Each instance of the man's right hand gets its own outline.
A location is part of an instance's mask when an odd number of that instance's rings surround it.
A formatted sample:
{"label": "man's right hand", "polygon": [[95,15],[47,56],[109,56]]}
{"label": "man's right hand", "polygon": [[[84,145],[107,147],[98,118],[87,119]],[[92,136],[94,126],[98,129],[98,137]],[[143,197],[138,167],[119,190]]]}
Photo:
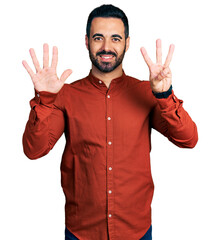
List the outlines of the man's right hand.
{"label": "man's right hand", "polygon": [[49,48],[48,44],[44,44],[43,47],[43,68],[40,67],[38,60],[35,53],[34,49],[31,48],[29,51],[35,67],[36,71],[36,73],[33,72],[33,71],[27,63],[26,61],[22,61],[22,63],[25,68],[29,74],[32,80],[35,89],[40,92],[41,91],[45,91],[53,93],[58,93],[63,86],[65,81],[70,75],[73,71],[70,69],[64,71],[59,79],[57,75],[56,70],[58,59],[58,51],[57,47],[53,47],[53,51],[52,60],[51,66],[49,66]]}

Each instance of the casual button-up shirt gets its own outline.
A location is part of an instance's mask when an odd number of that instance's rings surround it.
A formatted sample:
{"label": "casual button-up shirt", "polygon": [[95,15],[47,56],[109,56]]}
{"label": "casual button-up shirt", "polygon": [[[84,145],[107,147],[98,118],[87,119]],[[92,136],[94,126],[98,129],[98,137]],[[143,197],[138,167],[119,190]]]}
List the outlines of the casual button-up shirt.
{"label": "casual button-up shirt", "polygon": [[154,185],[152,180],[150,164],[151,137],[151,128],[156,129],[179,147],[191,148],[195,146],[198,138],[196,125],[182,106],[184,101],[178,99],[173,93],[166,98],[157,99],[152,92],[149,81],[142,81],[126,75],[124,71],[121,77],[112,80],[108,89],[102,80],[94,77],[91,72],[88,76],[71,84],[65,84],[61,90],[56,94],[43,91],[39,92],[35,91],[35,97],[30,101],[31,109],[30,116],[23,137],[23,145],[25,154],[31,159],[37,159],[47,154],[53,147],[62,134],[65,133],[66,143],[61,164],[61,183],[66,198],[65,213],[65,223],[68,230],[81,240],[119,240],[123,239],[130,240],[140,239],[147,231],[151,225],[151,205],[154,189]]}

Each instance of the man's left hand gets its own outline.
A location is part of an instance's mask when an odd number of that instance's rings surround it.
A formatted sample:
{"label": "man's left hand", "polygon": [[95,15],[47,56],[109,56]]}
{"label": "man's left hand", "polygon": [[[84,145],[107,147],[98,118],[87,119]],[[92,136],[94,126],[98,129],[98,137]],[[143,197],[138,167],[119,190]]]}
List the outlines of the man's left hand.
{"label": "man's left hand", "polygon": [[147,65],[148,65],[150,73],[150,81],[151,87],[153,92],[158,93],[164,92],[168,91],[172,83],[172,75],[171,71],[169,67],[171,61],[175,46],[172,44],[170,45],[168,54],[166,60],[164,64],[162,64],[162,54],[161,41],[159,38],[156,42],[156,63],[153,63],[149,56],[148,56],[147,52],[144,47],[141,48],[141,52]]}

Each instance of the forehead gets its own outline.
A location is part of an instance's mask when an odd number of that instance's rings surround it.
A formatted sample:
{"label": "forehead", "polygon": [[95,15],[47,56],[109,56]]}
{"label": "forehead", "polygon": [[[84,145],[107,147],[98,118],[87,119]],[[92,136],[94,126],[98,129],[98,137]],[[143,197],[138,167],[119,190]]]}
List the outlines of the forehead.
{"label": "forehead", "polygon": [[104,35],[120,34],[120,35],[124,36],[124,30],[125,32],[124,25],[124,24],[122,20],[118,18],[109,18],[97,17],[92,20],[90,34],[100,33]]}

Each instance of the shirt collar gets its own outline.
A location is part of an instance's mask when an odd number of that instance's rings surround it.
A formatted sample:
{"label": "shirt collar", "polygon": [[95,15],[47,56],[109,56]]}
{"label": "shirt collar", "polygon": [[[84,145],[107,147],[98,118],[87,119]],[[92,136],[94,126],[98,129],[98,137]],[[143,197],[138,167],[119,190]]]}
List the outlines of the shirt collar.
{"label": "shirt collar", "polygon": [[[90,70],[90,72],[88,76],[89,81],[96,87],[102,91],[106,92],[108,89],[103,80],[96,77],[92,74],[92,70]],[[117,88],[123,84],[125,80],[126,76],[126,73],[125,75],[124,70],[122,70],[122,75],[120,77],[113,79],[112,80],[109,87],[109,91],[110,89],[112,90],[113,88]]]}

